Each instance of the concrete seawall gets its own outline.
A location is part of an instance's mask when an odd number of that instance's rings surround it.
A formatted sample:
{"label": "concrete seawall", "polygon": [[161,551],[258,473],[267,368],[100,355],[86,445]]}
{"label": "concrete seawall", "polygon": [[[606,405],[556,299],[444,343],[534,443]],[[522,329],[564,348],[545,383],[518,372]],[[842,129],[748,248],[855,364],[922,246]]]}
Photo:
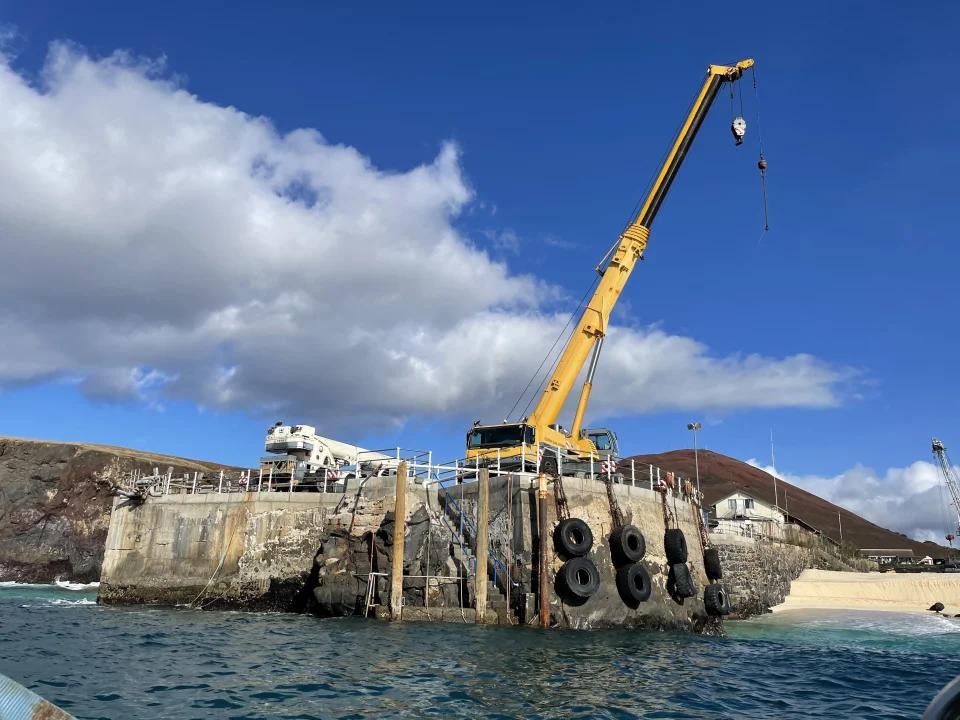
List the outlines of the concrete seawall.
{"label": "concrete seawall", "polygon": [[[386,605],[395,525],[393,493],[385,483],[350,494],[284,493],[187,494],[148,498],[139,506],[119,499],[115,502],[107,540],[99,601],[105,603],[194,604],[201,607],[286,610],[326,615],[378,614],[375,608]],[[566,603],[556,591],[556,573],[564,562],[555,552],[552,535],[560,512],[553,483],[547,503],[549,525],[543,534],[538,526],[536,491],[530,478],[512,477],[509,496],[510,531],[507,535],[508,482],[503,476],[490,479],[489,528],[491,559],[490,620],[507,622],[505,558],[510,550],[510,621],[533,622],[538,588],[537,555],[541,538],[548,543],[551,624],[572,628],[647,627],[722,634],[720,619],[707,615],[702,599],[706,581],[696,508],[685,500],[640,487],[612,484],[612,497],[625,522],[637,526],[646,539],[646,554],[642,561],[652,580],[652,596],[633,610],[618,594],[609,543],[614,515],[606,485],[599,480],[565,478],[562,485],[569,515],[586,521],[595,539],[589,555],[600,573],[600,590],[581,604]],[[471,620],[475,602],[471,552],[475,552],[478,484],[473,482],[440,490],[410,482],[406,497],[403,600],[403,618]],[[684,531],[696,596],[681,599],[669,593],[664,534],[666,526]]]}
{"label": "concrete seawall", "polygon": [[[850,571],[854,569],[839,558],[815,546],[810,547],[735,536],[711,534],[708,541],[718,549],[724,573],[724,581],[728,588],[732,611],[728,619],[742,619],[767,613],[774,607],[782,604],[791,593],[793,582],[806,570]],[[860,561],[864,566],[876,571],[875,564]],[[866,576],[862,573],[850,573],[854,575]]]}

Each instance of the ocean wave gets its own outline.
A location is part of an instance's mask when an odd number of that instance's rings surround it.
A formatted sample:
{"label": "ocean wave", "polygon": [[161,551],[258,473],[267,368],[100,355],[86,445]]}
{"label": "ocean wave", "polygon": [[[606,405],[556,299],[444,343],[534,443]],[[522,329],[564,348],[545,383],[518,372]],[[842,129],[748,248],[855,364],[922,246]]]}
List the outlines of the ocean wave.
{"label": "ocean wave", "polygon": [[99,589],[100,583],[98,582],[94,582],[85,584],[81,583],[75,583],[67,581],[63,581],[56,579],[53,584],[59,588],[74,591],[87,591]]}
{"label": "ocean wave", "polygon": [[88,592],[96,590],[100,587],[100,582],[85,583],[77,583],[58,579],[51,583],[47,584],[31,583],[24,583],[13,581],[4,581],[0,582],[0,588],[50,590],[56,589],[71,591]]}
{"label": "ocean wave", "polygon": [[62,598],[58,598],[38,603],[24,604],[19,605],[22,608],[37,608],[57,606],[81,606],[96,605],[96,601],[88,599],[70,600]]}

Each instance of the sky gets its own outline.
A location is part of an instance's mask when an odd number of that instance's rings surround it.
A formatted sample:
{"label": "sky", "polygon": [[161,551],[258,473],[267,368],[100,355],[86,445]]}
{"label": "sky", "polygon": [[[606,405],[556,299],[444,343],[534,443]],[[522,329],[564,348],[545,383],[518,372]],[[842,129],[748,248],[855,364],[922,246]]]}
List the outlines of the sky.
{"label": "sky", "polygon": [[[112,444],[242,465],[257,464],[266,428],[277,420],[315,425],[322,433],[371,448],[410,447],[455,460],[470,422],[503,420],[592,282],[595,267],[630,217],[709,65],[756,59],[757,94],[749,74],[733,105],[749,125],[743,146],[733,144],[729,95],[721,93],[660,212],[644,258],[621,296],[599,364],[587,422],[617,430],[623,456],[691,446],[687,422],[701,421],[700,446],[767,467],[773,430],[777,472],[892,528],[931,540],[945,534],[929,438],[960,444],[956,269],[960,255],[952,222],[958,162],[956,4],[929,2],[908,13],[891,1],[724,8],[693,2],[678,10],[632,4],[469,7],[444,3],[334,5],[313,3],[22,3],[0,0],[0,329],[9,340],[0,354],[0,434]],[[764,234],[763,197],[757,164],[762,133],[771,229]]]}

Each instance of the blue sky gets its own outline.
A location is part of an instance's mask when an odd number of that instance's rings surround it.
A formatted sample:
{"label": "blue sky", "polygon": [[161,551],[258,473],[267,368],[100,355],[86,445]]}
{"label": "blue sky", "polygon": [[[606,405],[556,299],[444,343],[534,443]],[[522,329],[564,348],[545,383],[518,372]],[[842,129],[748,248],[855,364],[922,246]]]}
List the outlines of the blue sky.
{"label": "blue sky", "polygon": [[[329,146],[350,146],[381,170],[405,173],[440,156],[445,142],[456,143],[463,183],[473,195],[450,220],[452,228],[515,275],[529,274],[578,299],[595,265],[623,226],[709,64],[756,58],[772,230],[760,240],[763,225],[753,88],[745,84],[746,145],[733,147],[728,97],[721,95],[657,219],[645,260],[627,288],[616,318],[620,324],[695,339],[717,360],[756,353],[776,360],[806,353],[843,376],[831,384],[833,402],[814,406],[677,407],[609,419],[627,453],[662,451],[690,445],[685,422],[703,420],[702,445],[735,457],[769,459],[769,428],[774,428],[779,466],[799,475],[836,476],[861,462],[881,472],[928,459],[931,435],[959,444],[956,318],[960,290],[953,281],[960,258],[952,225],[958,158],[955,30],[960,10],[952,3],[928,3],[908,13],[901,3],[884,2],[755,7],[689,3],[686,12],[627,3],[585,10],[582,4],[556,3],[549,9],[493,3],[479,10],[439,3],[330,8],[313,3],[259,4],[171,2],[147,5],[0,2],[0,23],[16,31],[6,41],[13,71],[40,88],[51,42],[69,41],[95,61],[119,50],[167,62],[153,77],[174,81],[204,102],[270,118],[279,133],[315,127]],[[73,361],[7,379],[0,397],[0,434],[125,445],[240,464],[257,461],[265,428],[275,419],[329,424],[321,394],[309,399],[317,417],[200,401],[196,394],[112,396],[81,378],[94,361]],[[372,445],[426,447],[455,458],[474,410],[468,407],[416,413],[401,425],[351,425],[352,439]],[[542,308],[570,311],[572,303],[559,296]],[[529,348],[531,371],[547,348]],[[468,344],[462,352],[475,357],[484,350]],[[405,292],[428,292],[426,279]],[[20,242],[8,229],[3,244]]]}

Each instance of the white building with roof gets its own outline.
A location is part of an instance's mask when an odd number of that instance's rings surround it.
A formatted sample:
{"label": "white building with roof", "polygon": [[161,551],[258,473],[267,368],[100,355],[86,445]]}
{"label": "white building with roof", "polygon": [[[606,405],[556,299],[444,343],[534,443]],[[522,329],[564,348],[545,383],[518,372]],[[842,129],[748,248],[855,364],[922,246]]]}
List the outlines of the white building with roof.
{"label": "white building with roof", "polygon": [[737,490],[722,498],[711,507],[710,512],[713,518],[710,522],[710,532],[755,537],[762,536],[778,538],[783,537],[783,527],[787,519],[786,513],[780,508],[741,490]]}

